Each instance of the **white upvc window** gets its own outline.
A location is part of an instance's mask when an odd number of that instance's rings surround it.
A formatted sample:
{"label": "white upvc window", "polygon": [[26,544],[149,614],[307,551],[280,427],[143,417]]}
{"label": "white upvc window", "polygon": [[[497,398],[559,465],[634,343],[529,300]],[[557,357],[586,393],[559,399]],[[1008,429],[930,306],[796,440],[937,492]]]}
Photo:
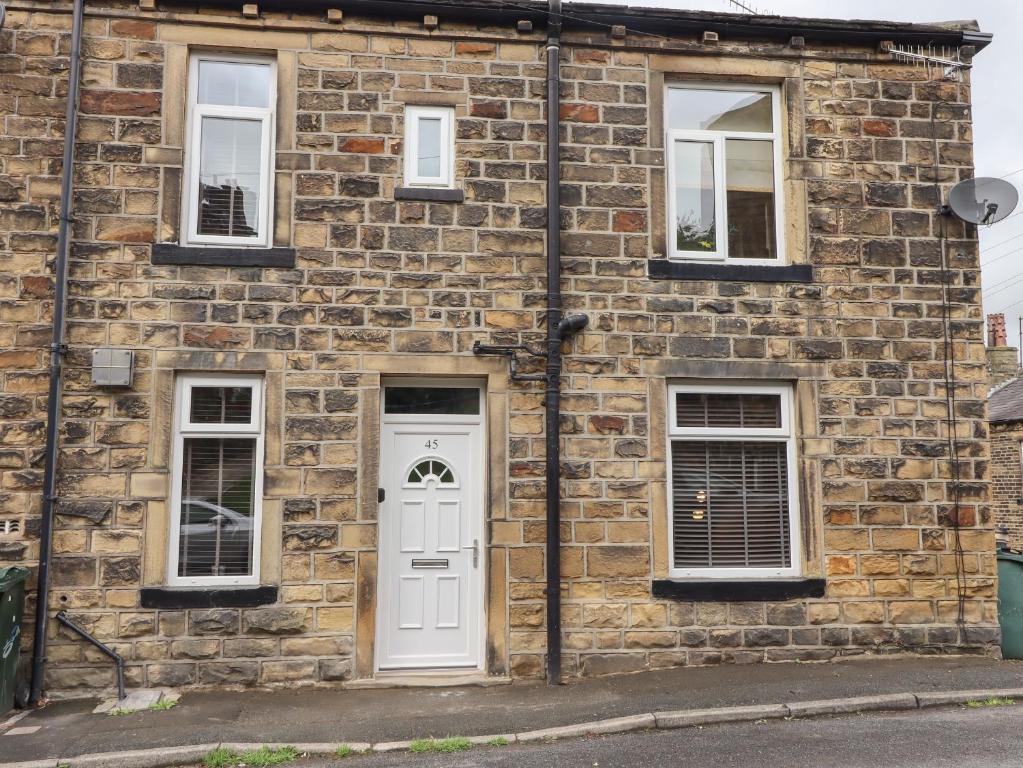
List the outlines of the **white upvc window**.
{"label": "white upvc window", "polygon": [[260,542],[264,444],[263,385],[262,377],[190,374],[178,378],[175,395],[168,581],[169,586],[258,585],[259,581]]}
{"label": "white upvc window", "polygon": [[666,89],[666,132],[668,203],[668,257],[672,259],[747,264],[780,264],[784,257],[780,92],[776,86],[714,83],[700,84],[670,84]]}
{"label": "white upvc window", "polygon": [[742,385],[713,383],[670,384],[668,416],[670,577],[681,579],[714,578],[730,579],[795,577],[801,573],[800,543],[792,387],[785,384]]}
{"label": "white upvc window", "polygon": [[183,188],[182,215],[182,245],[271,247],[271,235],[276,103],[276,62],[271,59],[257,57],[195,53],[190,58],[185,178]]}
{"label": "white upvc window", "polygon": [[453,186],[454,170],[454,111],[452,107],[407,105],[405,110],[404,163],[404,184],[409,187],[424,187],[449,188]]}

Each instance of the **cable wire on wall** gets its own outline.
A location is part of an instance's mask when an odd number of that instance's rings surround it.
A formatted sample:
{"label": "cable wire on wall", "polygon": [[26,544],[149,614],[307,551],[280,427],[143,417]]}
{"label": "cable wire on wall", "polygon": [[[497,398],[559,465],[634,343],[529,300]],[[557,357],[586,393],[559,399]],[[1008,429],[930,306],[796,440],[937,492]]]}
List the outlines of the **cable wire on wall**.
{"label": "cable wire on wall", "polygon": [[[957,600],[956,622],[961,634],[965,631],[965,609],[967,593],[965,557],[961,534],[961,496],[962,488],[958,438],[958,422],[956,400],[957,379],[950,291],[952,278],[947,246],[947,215],[938,214],[938,234],[940,253],[943,348],[943,364],[946,416],[946,434],[952,494],[952,528]],[[939,91],[937,102],[932,103],[930,120],[933,152],[933,165],[932,170],[936,205],[940,208],[943,198],[940,180],[939,147],[935,113],[937,104],[946,104]]]}

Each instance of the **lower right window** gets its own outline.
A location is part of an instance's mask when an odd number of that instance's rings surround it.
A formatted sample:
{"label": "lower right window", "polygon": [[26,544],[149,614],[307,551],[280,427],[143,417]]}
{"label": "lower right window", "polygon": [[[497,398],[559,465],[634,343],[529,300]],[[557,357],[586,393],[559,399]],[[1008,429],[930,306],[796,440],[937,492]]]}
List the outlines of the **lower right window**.
{"label": "lower right window", "polygon": [[753,578],[792,577],[800,574],[798,497],[795,474],[795,445],[791,386],[783,384],[743,385],[708,383],[669,386],[669,419],[671,566],[670,575],[675,578]]}

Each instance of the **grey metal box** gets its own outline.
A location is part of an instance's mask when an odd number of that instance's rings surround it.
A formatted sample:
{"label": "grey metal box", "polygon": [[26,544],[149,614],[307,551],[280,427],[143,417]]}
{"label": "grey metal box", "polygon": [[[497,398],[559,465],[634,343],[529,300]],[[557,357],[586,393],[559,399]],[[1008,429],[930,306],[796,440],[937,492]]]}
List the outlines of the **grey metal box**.
{"label": "grey metal box", "polygon": [[133,366],[133,351],[128,349],[106,348],[98,348],[93,350],[92,365],[92,383],[97,386],[118,387],[126,387],[131,386]]}

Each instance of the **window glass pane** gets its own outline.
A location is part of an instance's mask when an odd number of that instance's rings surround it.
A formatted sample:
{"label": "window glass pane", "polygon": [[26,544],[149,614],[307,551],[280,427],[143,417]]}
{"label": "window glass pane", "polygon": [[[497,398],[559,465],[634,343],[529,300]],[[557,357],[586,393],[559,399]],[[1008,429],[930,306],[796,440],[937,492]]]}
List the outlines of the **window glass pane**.
{"label": "window glass pane", "polygon": [[255,438],[186,438],[183,444],[178,577],[233,576],[251,575],[254,525]]}
{"label": "window glass pane", "polygon": [[203,424],[247,424],[251,422],[252,402],[252,387],[205,387],[197,386],[191,388],[191,398],[189,418],[190,423]]}
{"label": "window glass pane", "polygon": [[675,568],[739,567],[790,568],[788,488],[786,443],[778,442],[701,442],[677,441],[672,443],[673,551]]}
{"label": "window glass pane", "polygon": [[715,227],[714,145],[706,142],[676,141],[674,156],[674,187],[676,220],[675,224],[677,249],[681,251],[713,252],[717,250]]}
{"label": "window glass pane", "polygon": [[406,485],[419,485],[424,483],[427,478],[434,478],[439,484],[454,484],[454,474],[452,469],[443,461],[436,459],[426,459],[412,467],[405,481]]}
{"label": "window glass pane", "polygon": [[781,428],[781,405],[780,396],[769,394],[735,393],[702,393],[680,392],[676,394],[676,427],[741,428]]}
{"label": "window glass pane", "polygon": [[391,387],[386,387],[384,413],[389,414],[429,414],[476,415],[480,414],[480,390],[473,388]]}
{"label": "window glass pane", "polygon": [[777,257],[777,241],[775,225],[774,147],[771,141],[727,139],[725,143],[726,193],[728,220],[728,254],[729,258],[754,259],[773,259]]}
{"label": "window glass pane", "polygon": [[256,237],[258,233],[258,218],[260,187],[262,122],[237,119],[204,117],[201,126],[199,180],[198,234],[240,237]]}
{"label": "window glass pane", "polygon": [[442,135],[442,119],[434,117],[420,117],[418,121],[418,140],[417,175],[421,177],[439,178],[441,174]]}
{"label": "window glass pane", "polygon": [[752,132],[773,132],[772,94],[768,93],[730,90],[722,90],[673,88],[668,91],[668,117],[670,129],[737,131]]}
{"label": "window glass pane", "polygon": [[197,103],[215,105],[269,108],[270,79],[271,66],[263,64],[200,60],[199,65]]}

